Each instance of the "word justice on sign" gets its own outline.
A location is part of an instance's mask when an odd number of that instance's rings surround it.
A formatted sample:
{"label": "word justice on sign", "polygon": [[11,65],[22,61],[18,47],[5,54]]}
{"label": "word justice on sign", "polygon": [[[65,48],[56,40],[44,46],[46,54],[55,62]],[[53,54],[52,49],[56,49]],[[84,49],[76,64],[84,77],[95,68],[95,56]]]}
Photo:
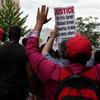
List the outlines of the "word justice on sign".
{"label": "word justice on sign", "polygon": [[72,6],[73,7],[61,8],[55,8],[55,15],[60,15],[67,14],[74,13],[74,7]]}

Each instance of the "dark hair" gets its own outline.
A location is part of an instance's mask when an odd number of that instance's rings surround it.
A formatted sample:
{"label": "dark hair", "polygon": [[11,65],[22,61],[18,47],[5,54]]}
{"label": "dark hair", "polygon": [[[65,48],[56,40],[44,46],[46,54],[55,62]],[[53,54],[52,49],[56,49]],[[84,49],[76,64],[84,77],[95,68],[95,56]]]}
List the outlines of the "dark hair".
{"label": "dark hair", "polygon": [[89,56],[83,53],[81,53],[74,55],[74,57],[73,58],[68,55],[68,58],[71,63],[77,63],[84,64],[85,65],[87,61],[92,57],[90,56]]}
{"label": "dark hair", "polygon": [[20,38],[21,34],[21,29],[20,28],[16,26],[12,26],[9,31],[9,40],[11,41],[18,42]]}
{"label": "dark hair", "polygon": [[[49,52],[49,53],[51,56],[56,58],[56,56],[54,50],[51,48]],[[41,53],[43,49],[46,44],[42,44],[40,48]]]}
{"label": "dark hair", "polygon": [[57,49],[55,52],[55,58],[60,59],[59,51]]}
{"label": "dark hair", "polygon": [[94,59],[94,65],[96,65],[96,64],[100,63],[100,50],[98,50],[95,52]]}
{"label": "dark hair", "polygon": [[43,47],[44,49],[45,44],[42,44],[40,47],[40,51],[42,52]]}
{"label": "dark hair", "polygon": [[60,57],[65,58],[67,58],[67,56],[65,52],[66,50],[66,45],[65,47],[66,40],[65,40],[61,42],[59,49],[59,53]]}
{"label": "dark hair", "polygon": [[29,38],[23,38],[22,43],[25,47],[28,39]]}

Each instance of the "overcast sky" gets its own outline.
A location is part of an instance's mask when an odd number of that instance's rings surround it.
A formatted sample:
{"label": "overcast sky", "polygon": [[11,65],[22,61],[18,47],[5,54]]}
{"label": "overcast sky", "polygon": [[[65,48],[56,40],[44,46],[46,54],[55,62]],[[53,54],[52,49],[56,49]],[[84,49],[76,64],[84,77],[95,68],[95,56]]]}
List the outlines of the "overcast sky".
{"label": "overcast sky", "polygon": [[53,28],[55,22],[54,19],[54,8],[57,7],[61,7],[74,6],[75,10],[75,18],[79,17],[83,17],[87,16],[87,17],[89,16],[98,17],[100,22],[100,0],[19,0],[21,1],[21,5],[22,11],[24,11],[23,17],[24,16],[28,14],[29,15],[26,23],[29,27],[30,28],[34,26],[36,17],[36,12],[38,7],[42,7],[40,6],[46,4],[49,8],[49,13],[48,17],[52,17],[52,20],[44,26],[50,28]]}

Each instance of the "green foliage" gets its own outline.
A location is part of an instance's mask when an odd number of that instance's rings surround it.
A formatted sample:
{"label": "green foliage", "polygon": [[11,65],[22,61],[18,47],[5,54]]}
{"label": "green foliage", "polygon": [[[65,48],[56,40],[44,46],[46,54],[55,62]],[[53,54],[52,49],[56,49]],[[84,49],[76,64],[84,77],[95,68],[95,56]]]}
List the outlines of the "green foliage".
{"label": "green foliage", "polygon": [[84,17],[79,17],[76,19],[77,31],[78,32],[82,34],[83,34],[88,37],[94,47],[98,47],[100,44],[99,44],[97,39],[99,36],[100,35],[96,32],[93,31],[96,29],[99,25],[100,27],[100,23],[96,21],[99,19],[96,17],[94,17],[94,18],[90,16],[91,17],[82,18]]}
{"label": "green foliage", "polygon": [[1,27],[5,30],[4,41],[7,39],[7,33],[9,33],[9,29],[11,26],[15,26],[15,25],[21,28],[22,30],[22,35],[28,34],[26,33],[29,32],[29,30],[27,30],[27,26],[25,26],[26,18],[27,20],[28,15],[26,15],[26,16],[22,18],[21,16],[23,13],[24,12],[20,10],[22,9],[16,4],[10,0],[4,0],[6,1],[2,3],[2,8],[0,10],[0,27]]}

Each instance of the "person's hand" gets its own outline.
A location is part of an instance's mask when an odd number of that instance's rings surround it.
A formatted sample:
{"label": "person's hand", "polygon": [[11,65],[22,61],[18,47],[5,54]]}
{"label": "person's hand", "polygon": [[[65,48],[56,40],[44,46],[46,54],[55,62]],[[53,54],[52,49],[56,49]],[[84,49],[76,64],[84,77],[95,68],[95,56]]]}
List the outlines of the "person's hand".
{"label": "person's hand", "polygon": [[37,15],[37,23],[42,25],[46,23],[51,20],[51,18],[47,19],[48,12],[49,8],[44,5],[43,4],[41,8],[42,9],[38,8]]}
{"label": "person's hand", "polygon": [[58,30],[56,26],[55,26],[53,31],[51,31],[50,36],[51,37],[55,38],[57,36]]}

